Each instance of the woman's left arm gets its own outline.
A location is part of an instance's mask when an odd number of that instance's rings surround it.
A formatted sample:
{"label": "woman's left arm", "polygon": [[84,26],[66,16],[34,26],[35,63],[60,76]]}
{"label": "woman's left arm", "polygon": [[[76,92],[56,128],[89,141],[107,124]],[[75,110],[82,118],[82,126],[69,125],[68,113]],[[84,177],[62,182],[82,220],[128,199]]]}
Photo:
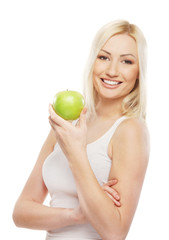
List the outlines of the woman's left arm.
{"label": "woman's left arm", "polygon": [[116,206],[103,190],[99,184],[92,170],[87,156],[86,145],[86,135],[87,131],[85,115],[85,110],[82,111],[80,118],[79,125],[75,127],[55,114],[51,106],[50,106],[49,111],[50,115],[49,120],[57,136],[58,141],[69,162],[70,167],[75,179],[81,209],[88,220],[104,240],[123,240],[127,234],[137,205],[147,165],[149,152],[148,147],[148,141],[147,132],[143,124],[134,119],[125,120],[116,131],[116,136],[113,141],[113,154],[112,167],[110,173],[110,179],[115,178],[119,180],[116,189],[120,193],[122,206],[119,208]]}

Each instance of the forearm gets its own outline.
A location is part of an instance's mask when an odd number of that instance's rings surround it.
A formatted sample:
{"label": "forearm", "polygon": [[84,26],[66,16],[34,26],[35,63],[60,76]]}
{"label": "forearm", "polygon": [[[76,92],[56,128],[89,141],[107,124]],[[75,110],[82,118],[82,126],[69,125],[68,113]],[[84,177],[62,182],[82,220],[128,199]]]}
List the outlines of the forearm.
{"label": "forearm", "polygon": [[76,182],[78,195],[81,207],[86,217],[91,223],[104,240],[111,239],[117,239],[118,235],[121,240],[122,225],[120,212],[117,207],[113,204],[111,199],[104,192],[98,182],[89,164],[88,160],[86,160],[87,156],[81,154],[81,161],[76,161],[75,156],[72,156],[74,160],[70,161],[70,166]]}
{"label": "forearm", "polygon": [[73,209],[59,208],[52,208],[33,201],[26,201],[28,200],[17,202],[13,213],[13,219],[16,225],[19,227],[34,229],[41,230],[51,230],[55,229],[74,224],[76,224],[76,220],[74,217],[73,213]]}

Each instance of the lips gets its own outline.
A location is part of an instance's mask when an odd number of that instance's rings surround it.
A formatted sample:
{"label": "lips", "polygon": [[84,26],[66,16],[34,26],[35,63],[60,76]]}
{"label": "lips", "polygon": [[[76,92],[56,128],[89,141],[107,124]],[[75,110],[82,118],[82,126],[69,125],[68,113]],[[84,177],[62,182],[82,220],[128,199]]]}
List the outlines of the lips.
{"label": "lips", "polygon": [[103,83],[104,81],[104,83],[109,85],[112,86],[120,85],[122,82],[121,81],[113,80],[102,78],[101,79]]}

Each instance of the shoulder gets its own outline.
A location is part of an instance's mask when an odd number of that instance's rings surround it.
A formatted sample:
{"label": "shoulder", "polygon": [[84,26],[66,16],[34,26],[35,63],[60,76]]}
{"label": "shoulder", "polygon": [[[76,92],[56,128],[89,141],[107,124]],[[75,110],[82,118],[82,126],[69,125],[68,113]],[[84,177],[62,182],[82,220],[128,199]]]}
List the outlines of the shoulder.
{"label": "shoulder", "polygon": [[51,153],[54,149],[55,146],[57,142],[57,140],[53,129],[51,128],[43,144],[41,149],[40,154],[43,152],[44,153]]}
{"label": "shoulder", "polygon": [[[117,154],[116,155],[120,156],[123,153],[129,156],[144,156],[147,160],[148,158],[150,149],[149,138],[149,133],[146,124],[143,120],[135,118],[127,118],[122,122],[116,130],[116,131],[113,137],[113,152]],[[123,157],[124,159],[124,154]]]}
{"label": "shoulder", "polygon": [[56,136],[53,129],[51,129],[48,135],[46,140],[51,147],[54,148],[54,147],[57,142]]}
{"label": "shoulder", "polygon": [[149,134],[148,129],[145,122],[141,119],[135,118],[128,118],[124,120],[122,120],[124,121],[120,124],[115,133],[115,138],[122,138],[124,139],[125,137],[130,138],[144,138],[148,140],[149,138]]}

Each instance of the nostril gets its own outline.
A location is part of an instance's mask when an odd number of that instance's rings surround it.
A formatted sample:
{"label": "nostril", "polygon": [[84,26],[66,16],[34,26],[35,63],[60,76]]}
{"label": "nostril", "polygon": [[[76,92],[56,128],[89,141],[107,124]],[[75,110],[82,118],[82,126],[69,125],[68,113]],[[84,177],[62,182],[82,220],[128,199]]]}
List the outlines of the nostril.
{"label": "nostril", "polygon": [[117,72],[113,71],[115,72],[111,71],[107,71],[106,74],[107,76],[111,78],[118,77],[119,76],[119,72],[115,71]]}
{"label": "nostril", "polygon": [[119,73],[118,68],[113,66],[114,67],[111,67],[107,68],[106,75],[107,73],[107,76],[111,77],[111,78],[119,76]]}

